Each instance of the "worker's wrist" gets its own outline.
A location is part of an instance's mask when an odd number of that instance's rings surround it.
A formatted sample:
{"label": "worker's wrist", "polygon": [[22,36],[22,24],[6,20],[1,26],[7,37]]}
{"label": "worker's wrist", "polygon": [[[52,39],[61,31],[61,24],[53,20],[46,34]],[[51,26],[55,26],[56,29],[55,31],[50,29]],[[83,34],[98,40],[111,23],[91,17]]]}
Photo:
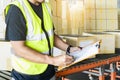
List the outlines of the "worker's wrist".
{"label": "worker's wrist", "polygon": [[70,45],[67,47],[66,54],[70,54],[70,48],[73,46],[71,45]]}
{"label": "worker's wrist", "polygon": [[44,57],[45,63],[53,65],[54,64],[54,60],[52,59],[55,59],[51,56],[47,55],[45,55],[45,59]]}

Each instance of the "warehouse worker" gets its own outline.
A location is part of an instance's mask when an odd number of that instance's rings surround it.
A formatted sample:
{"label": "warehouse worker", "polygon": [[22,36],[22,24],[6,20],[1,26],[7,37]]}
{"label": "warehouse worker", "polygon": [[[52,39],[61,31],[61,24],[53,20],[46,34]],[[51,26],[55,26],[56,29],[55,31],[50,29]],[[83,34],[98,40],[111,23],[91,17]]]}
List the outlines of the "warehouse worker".
{"label": "warehouse worker", "polygon": [[70,56],[63,54],[65,55],[61,55],[54,57],[52,55],[53,48],[54,46],[62,50],[69,52],[73,52],[79,50],[79,48],[77,47],[72,47],[67,44],[60,39],[53,31],[53,25],[52,23],[50,14],[48,9],[44,0],[16,0],[6,7],[5,11],[6,15],[6,17],[5,19],[7,27],[6,28],[6,40],[8,40],[11,42],[12,46],[12,64],[13,68],[12,73],[12,80],[49,80],[55,75],[55,71],[54,66],[68,65],[69,64],[73,61],[73,58]]}

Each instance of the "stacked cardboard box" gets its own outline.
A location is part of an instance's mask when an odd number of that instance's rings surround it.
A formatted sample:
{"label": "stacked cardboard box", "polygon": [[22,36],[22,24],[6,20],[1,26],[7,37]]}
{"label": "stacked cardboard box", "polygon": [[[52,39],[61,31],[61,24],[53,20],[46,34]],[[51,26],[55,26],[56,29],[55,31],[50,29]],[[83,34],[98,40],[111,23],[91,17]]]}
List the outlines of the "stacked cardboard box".
{"label": "stacked cardboard box", "polygon": [[101,44],[100,51],[101,54],[114,54],[115,52],[115,36],[113,35],[108,34],[99,32],[100,33],[96,32],[87,32],[85,33],[84,31],[83,35],[88,36],[94,36],[98,39],[96,40],[101,40]]}
{"label": "stacked cardboard box", "polygon": [[[51,7],[54,7],[53,12],[53,17],[57,18],[56,22],[55,20],[54,22],[56,29],[57,33],[62,34],[80,34],[84,31],[89,32],[100,32],[108,30],[114,30],[118,29],[118,13],[117,4],[117,0],[110,0],[112,1],[106,0],[50,0],[55,4]],[[81,7],[82,4],[82,9]],[[84,1],[84,5],[83,3]]]}
{"label": "stacked cardboard box", "polygon": [[100,32],[108,30],[113,30],[118,29],[118,21],[117,17],[118,19],[117,4],[117,0],[110,0],[112,1],[108,0],[85,0],[85,6],[84,4],[85,8],[85,17],[86,15],[85,22],[85,28],[86,32]]}
{"label": "stacked cardboard box", "polygon": [[52,6],[53,14],[53,22],[57,33],[60,34],[81,34],[84,28],[84,16],[83,5],[83,1],[81,0],[50,0],[51,6]]}

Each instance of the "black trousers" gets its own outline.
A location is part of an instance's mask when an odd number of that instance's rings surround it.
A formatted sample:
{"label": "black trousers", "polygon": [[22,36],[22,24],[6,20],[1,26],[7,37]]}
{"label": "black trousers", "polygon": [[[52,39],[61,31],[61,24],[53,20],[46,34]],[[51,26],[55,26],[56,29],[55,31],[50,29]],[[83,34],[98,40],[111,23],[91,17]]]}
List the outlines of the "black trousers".
{"label": "black trousers", "polygon": [[18,72],[13,69],[11,74],[12,78],[12,80],[49,80],[55,75],[55,71],[54,66],[50,65],[49,65],[47,69],[44,73],[36,75],[31,75],[23,74]]}

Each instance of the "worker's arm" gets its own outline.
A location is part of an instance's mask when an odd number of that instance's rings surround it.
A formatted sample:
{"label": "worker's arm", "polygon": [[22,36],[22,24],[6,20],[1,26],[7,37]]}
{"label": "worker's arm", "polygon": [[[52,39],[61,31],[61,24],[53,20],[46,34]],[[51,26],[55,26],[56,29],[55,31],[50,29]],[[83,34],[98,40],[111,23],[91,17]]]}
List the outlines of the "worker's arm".
{"label": "worker's arm", "polygon": [[[69,45],[65,42],[57,35],[55,33],[54,37],[55,36],[54,38],[55,42],[54,40],[55,44],[54,46],[64,51],[66,51]],[[71,47],[70,50],[70,52],[73,52],[79,50],[81,49],[77,47]]]}
{"label": "worker's arm", "polygon": [[17,57],[18,56],[24,58],[30,61],[38,63],[42,63],[49,64],[57,66],[68,64],[72,62],[72,58],[71,57],[66,55],[62,55],[54,57],[49,56],[44,54],[42,54],[30,48],[25,45],[25,41],[11,41],[11,43]]}

